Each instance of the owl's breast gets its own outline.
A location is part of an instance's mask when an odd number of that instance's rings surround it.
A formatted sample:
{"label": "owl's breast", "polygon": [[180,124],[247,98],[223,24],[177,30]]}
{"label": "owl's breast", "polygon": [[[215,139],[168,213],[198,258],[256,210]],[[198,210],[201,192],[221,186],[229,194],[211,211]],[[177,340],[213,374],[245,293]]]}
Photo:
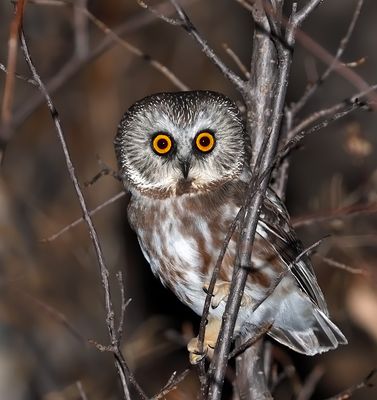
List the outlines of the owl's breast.
{"label": "owl's breast", "polygon": [[[141,248],[153,271],[161,280],[164,285],[168,287],[186,304],[199,314],[201,314],[205,298],[203,287],[208,281],[222,246],[227,230],[238,210],[227,205],[208,208],[208,204],[198,203],[196,198],[177,198],[154,201],[143,198],[135,198],[130,204],[128,212],[130,223],[137,234]],[[231,242],[227,254],[227,258],[233,257],[235,250],[235,243]],[[229,278],[232,272],[229,270]]]}

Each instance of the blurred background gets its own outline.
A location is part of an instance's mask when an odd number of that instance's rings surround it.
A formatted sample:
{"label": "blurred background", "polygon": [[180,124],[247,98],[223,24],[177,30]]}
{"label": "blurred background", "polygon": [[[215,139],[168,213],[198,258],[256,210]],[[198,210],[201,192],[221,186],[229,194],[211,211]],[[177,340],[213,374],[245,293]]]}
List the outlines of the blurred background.
{"label": "blurred background", "polygon": [[[103,295],[98,267],[86,226],[79,224],[53,240],[44,240],[82,216],[50,115],[36,88],[18,79],[15,84],[13,115],[13,132],[0,173],[0,400],[64,400],[80,398],[78,382],[82,384],[88,399],[121,399],[121,394],[112,355],[98,352],[87,340],[108,344]],[[377,156],[376,114],[358,110],[308,138],[292,156],[286,203],[303,242],[308,245],[330,233],[312,260],[333,319],[349,339],[349,345],[323,355],[310,358],[296,354],[273,343],[274,375],[283,378],[276,384],[275,393],[277,399],[295,399],[302,388],[313,382],[313,399],[325,399],[361,382],[377,364]],[[138,56],[103,32],[77,7],[59,2],[29,1],[26,5],[24,27],[32,58],[58,109],[69,148],[81,185],[89,181],[106,165],[116,170],[113,141],[121,115],[135,101],[154,92],[179,89],[150,64],[150,58],[160,61],[190,88],[220,91],[240,101],[236,92],[184,31],[159,20],[132,0],[88,0],[89,11],[142,53]],[[135,236],[126,222],[126,201],[125,197],[98,212],[93,218],[111,274],[112,293],[115,305],[119,306],[119,288],[115,275],[118,270],[124,273],[127,297],[132,298],[125,317],[123,348],[125,356],[138,381],[149,397],[158,392],[173,372],[189,368],[186,342],[197,333],[199,319],[154,278],[139,249]],[[221,45],[226,42],[248,66],[251,53],[252,18],[246,10],[233,0],[181,1],[195,25],[226,63],[238,70]],[[333,55],[347,30],[356,5],[356,0],[324,1],[302,28]],[[365,0],[356,28],[342,59],[346,63],[366,58],[356,70],[368,83],[376,84],[377,2]],[[308,83],[314,81],[326,67],[298,44],[295,51],[287,100],[288,104],[299,99]],[[340,101],[357,91],[334,72],[300,113],[300,118]],[[105,176],[83,189],[89,207],[94,208],[121,191],[121,186],[112,176]],[[2,0],[0,4],[0,62],[6,65],[10,24],[13,14],[12,2]],[[195,399],[199,385],[193,369],[178,388],[167,395],[166,399]],[[353,399],[377,399],[377,389],[355,391]],[[19,51],[16,72],[31,76]],[[370,210],[344,216],[334,210],[355,210]],[[0,87],[4,90],[5,74],[0,70]],[[78,0],[72,4],[85,7],[86,1]]]}

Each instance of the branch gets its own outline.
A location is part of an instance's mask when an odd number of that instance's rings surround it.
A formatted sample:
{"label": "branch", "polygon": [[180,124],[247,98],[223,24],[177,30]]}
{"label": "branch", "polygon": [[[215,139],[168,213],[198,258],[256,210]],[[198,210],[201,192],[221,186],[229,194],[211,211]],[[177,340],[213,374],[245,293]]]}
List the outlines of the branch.
{"label": "branch", "polygon": [[[83,68],[116,44],[113,38],[107,35],[103,40],[98,43],[94,49],[90,51],[86,57],[78,58],[75,53],[53,76],[45,85],[49,93],[54,93],[62,87]],[[13,112],[11,124],[9,128],[7,137],[4,141],[4,147],[8,144],[17,129],[25,120],[29,118],[36,109],[44,103],[44,96],[40,93],[38,93],[29,99]],[[154,21],[153,16],[145,13],[138,13],[130,18],[113,30],[119,36],[134,32]],[[160,10],[168,15],[171,12],[168,6],[169,2],[168,0],[158,5],[158,10]],[[194,3],[199,0],[181,0],[186,4]],[[56,0],[55,2],[62,4],[66,2]],[[45,3],[51,3],[51,0],[46,0]],[[42,0],[38,0],[42,5]]]}
{"label": "branch", "polygon": [[295,116],[304,106],[307,102],[313,95],[321,84],[326,80],[334,69],[336,62],[340,60],[354,30],[354,28],[359,17],[360,13],[364,0],[358,0],[355,10],[347,31],[345,35],[342,39],[339,46],[335,56],[333,60],[319,79],[314,83],[308,87],[306,91],[300,99],[294,104],[290,107],[289,111]]}
{"label": "branch", "polygon": [[191,370],[186,370],[181,373],[178,376],[176,372],[174,372],[166,384],[160,392],[153,396],[154,397],[150,400],[156,400],[165,399],[167,394],[172,391],[176,389],[177,385],[184,380],[190,371]]}
{"label": "branch", "polygon": [[373,369],[363,381],[340,393],[332,397],[327,399],[328,400],[345,400],[351,398],[352,394],[356,391],[363,388],[370,388],[374,386],[370,381],[373,378],[377,371],[376,369]]}
{"label": "branch", "polygon": [[[53,241],[72,228],[78,225],[85,220],[85,217],[80,217],[82,218],[77,219],[68,225],[64,227],[54,234],[46,238],[40,240],[43,242],[51,242]],[[94,215],[101,210],[109,205],[126,196],[128,194],[124,191],[122,191],[104,202],[92,210],[88,211],[90,217]]]}
{"label": "branch", "polygon": [[[256,189],[257,191],[253,201],[248,208],[243,222],[240,236],[241,240],[238,246],[237,264],[234,270],[229,296],[224,312],[222,325],[216,347],[213,362],[213,366],[208,398],[212,400],[219,400],[221,396],[222,386],[224,379],[234,329],[248,273],[252,270],[251,261],[251,254],[257,225],[259,218],[260,204],[261,206],[271,173],[267,173],[267,175]],[[291,61],[291,54],[289,50],[285,48],[280,48],[280,64],[277,73],[275,97],[271,106],[272,111],[269,140],[261,161],[260,166],[263,170],[267,168],[275,156],[280,132],[280,127],[283,108]],[[256,180],[258,176],[252,177]]]}
{"label": "branch", "polygon": [[6,76],[1,112],[0,148],[0,164],[2,163],[6,146],[10,136],[10,129],[12,118],[12,110],[14,91],[16,68],[18,44],[18,34],[22,24],[25,2],[25,0],[19,0],[15,6],[15,12],[11,24],[8,45],[8,55],[7,70],[8,72]]}
{"label": "branch", "polygon": [[355,205],[340,208],[326,212],[317,213],[310,215],[301,217],[293,218],[292,223],[295,228],[322,222],[330,221],[338,219],[343,219],[348,217],[352,217],[367,214],[365,215],[373,214],[377,212],[377,202],[372,203]]}
{"label": "branch", "polygon": [[223,47],[226,53],[227,53],[237,66],[244,75],[246,79],[250,79],[250,74],[246,67],[241,60],[237,54],[225,43],[223,43]]}
{"label": "branch", "polygon": [[140,6],[149,10],[156,16],[169,24],[181,26],[198,43],[206,55],[217,67],[223,74],[239,91],[241,93],[245,94],[245,82],[227,66],[223,62],[216,54],[197,30],[186,13],[176,0],[170,0],[178,15],[178,19],[168,18],[162,14],[156,11],[142,0],[137,0]]}
{"label": "branch", "polygon": [[[110,294],[109,275],[109,271],[105,263],[101,247],[98,236],[88,211],[77,177],[64,136],[58,113],[31,59],[23,31],[21,29],[20,38],[25,59],[33,76],[33,78],[38,84],[39,89],[45,98],[48,107],[56,129],[57,135],[63,151],[69,175],[75,190],[83,213],[83,217],[88,227],[89,232],[96,255],[99,266],[104,292],[106,315],[106,322],[109,335],[112,345],[117,344],[116,332],[114,324],[114,312]],[[116,356],[115,364],[122,381],[123,393],[125,399],[130,399],[128,384],[129,380],[128,371],[128,366],[126,370],[123,365]]]}
{"label": "branch", "polygon": [[335,268],[345,271],[352,274],[358,275],[362,275],[367,276],[368,272],[364,269],[362,269],[354,268],[343,263],[341,263],[331,258],[318,255],[317,255],[323,262],[332,267]]}
{"label": "branch", "polygon": [[81,400],[88,400],[88,398],[85,392],[82,384],[81,381],[77,381],[76,384],[78,391],[80,395]]}

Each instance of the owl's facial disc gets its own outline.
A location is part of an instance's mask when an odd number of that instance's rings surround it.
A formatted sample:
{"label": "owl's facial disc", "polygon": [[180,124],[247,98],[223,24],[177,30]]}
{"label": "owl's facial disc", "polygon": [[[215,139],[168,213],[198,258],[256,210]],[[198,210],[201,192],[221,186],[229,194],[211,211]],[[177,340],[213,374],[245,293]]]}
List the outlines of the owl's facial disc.
{"label": "owl's facial disc", "polygon": [[239,111],[232,101],[223,95],[212,92],[190,92],[164,93],[150,96],[138,102],[127,111],[120,124],[115,144],[121,175],[127,187],[154,198],[162,198],[179,195],[200,193],[213,190],[226,183],[239,177],[245,165],[244,125],[240,118]]}

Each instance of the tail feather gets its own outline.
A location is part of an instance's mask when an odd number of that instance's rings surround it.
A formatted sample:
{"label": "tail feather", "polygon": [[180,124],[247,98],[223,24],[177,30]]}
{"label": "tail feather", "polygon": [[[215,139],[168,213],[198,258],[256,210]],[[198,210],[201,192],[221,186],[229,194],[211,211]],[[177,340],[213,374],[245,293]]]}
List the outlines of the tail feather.
{"label": "tail feather", "polygon": [[[275,317],[273,325],[269,333],[270,336],[279,342],[296,351],[308,355],[313,355],[325,352],[329,350],[334,349],[340,344],[347,344],[347,340],[338,327],[330,320],[328,316],[315,305],[305,294],[298,290],[290,293],[281,306],[280,310]],[[287,313],[287,309],[291,310],[290,314]]]}
{"label": "tail feather", "polygon": [[302,354],[311,355],[319,354],[338,347],[339,344],[347,344],[347,340],[339,329],[323,312],[318,309],[313,307],[313,312],[314,320],[312,324],[305,329],[298,330],[292,329],[285,329],[274,324],[269,334],[273,338],[284,345]]}

